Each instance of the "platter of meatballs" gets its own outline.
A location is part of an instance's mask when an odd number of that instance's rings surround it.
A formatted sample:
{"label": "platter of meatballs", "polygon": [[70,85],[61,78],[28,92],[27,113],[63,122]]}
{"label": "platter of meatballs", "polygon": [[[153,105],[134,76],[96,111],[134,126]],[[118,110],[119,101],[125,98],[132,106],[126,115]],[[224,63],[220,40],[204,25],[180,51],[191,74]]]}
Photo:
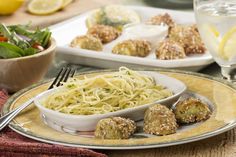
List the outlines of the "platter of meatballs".
{"label": "platter of meatballs", "polygon": [[106,68],[115,68],[123,65],[133,67],[143,66],[148,67],[157,67],[172,68],[197,71],[213,62],[211,57],[202,41],[192,13],[169,10],[144,7],[135,7],[116,5],[109,5],[91,11],[57,25],[51,27],[53,35],[57,42],[59,55],[69,62]]}

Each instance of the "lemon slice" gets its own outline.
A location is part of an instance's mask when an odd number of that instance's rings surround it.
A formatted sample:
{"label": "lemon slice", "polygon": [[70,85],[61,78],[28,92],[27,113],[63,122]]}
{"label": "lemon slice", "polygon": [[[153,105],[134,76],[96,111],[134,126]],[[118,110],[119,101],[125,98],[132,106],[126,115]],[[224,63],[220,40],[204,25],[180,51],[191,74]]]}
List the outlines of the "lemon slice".
{"label": "lemon slice", "polygon": [[140,23],[141,20],[139,15],[133,10],[121,5],[109,5],[93,11],[88,17],[86,21],[87,27],[90,27],[96,24],[101,24],[113,26],[117,28],[122,28],[125,24],[132,23]]}
{"label": "lemon slice", "polygon": [[230,29],[223,37],[220,43],[219,48],[219,53],[223,58],[228,60],[234,57],[235,55],[236,57],[236,27],[234,27]]}
{"label": "lemon slice", "polygon": [[202,25],[199,26],[203,29],[201,29],[203,33],[202,32],[203,39],[207,44],[209,51],[214,52],[216,52],[217,54],[218,50],[219,42],[219,38],[218,38],[220,34],[219,33],[217,29],[217,28],[212,25],[206,24]]}
{"label": "lemon slice", "polygon": [[23,4],[24,0],[4,0],[0,1],[0,15],[5,15],[10,14],[14,12]]}
{"label": "lemon slice", "polygon": [[33,14],[41,15],[45,15],[53,13],[59,10],[63,5],[63,0],[32,0],[28,5],[28,11]]}
{"label": "lemon slice", "polygon": [[63,0],[63,4],[62,4],[61,8],[64,8],[72,2],[74,0]]}
{"label": "lemon slice", "polygon": [[213,33],[215,37],[219,37],[220,34],[216,27],[212,25],[209,25],[209,29],[211,33],[212,32]]}

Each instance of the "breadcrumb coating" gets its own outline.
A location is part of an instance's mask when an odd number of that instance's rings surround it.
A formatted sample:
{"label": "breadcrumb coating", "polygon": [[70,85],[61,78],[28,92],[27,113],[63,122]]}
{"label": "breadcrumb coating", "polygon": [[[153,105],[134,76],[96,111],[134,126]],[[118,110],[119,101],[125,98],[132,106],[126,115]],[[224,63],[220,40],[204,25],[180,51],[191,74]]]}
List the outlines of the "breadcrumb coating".
{"label": "breadcrumb coating", "polygon": [[157,15],[153,17],[149,20],[148,19],[147,24],[158,25],[165,24],[170,27],[172,27],[176,24],[175,23],[171,16],[167,13],[163,14]]}
{"label": "breadcrumb coating", "polygon": [[111,26],[106,25],[102,25],[98,24],[93,26],[88,29],[87,34],[91,35],[100,39],[103,44],[108,43],[114,40],[119,37],[121,33],[115,28]]}
{"label": "breadcrumb coating", "polygon": [[175,116],[172,111],[165,106],[158,104],[148,108],[145,113],[144,118],[144,132],[149,134],[160,135],[165,135],[172,134],[176,132],[178,126],[176,122]]}
{"label": "breadcrumb coating", "polygon": [[73,47],[79,47],[83,49],[85,49],[97,51],[102,51],[103,47],[102,43],[101,43],[100,39],[97,38],[90,35],[85,35],[81,36],[78,36],[71,41],[70,46]]}
{"label": "breadcrumb coating", "polygon": [[184,48],[185,49],[185,53],[186,55],[195,54],[201,54],[205,53],[206,49],[201,39],[200,35],[196,26],[196,25],[187,26],[181,25],[175,25],[175,26],[171,28],[168,35],[169,39],[173,40],[180,43]]}
{"label": "breadcrumb coating", "polygon": [[112,53],[117,54],[133,56],[145,57],[150,53],[151,49],[151,43],[145,40],[127,40],[123,41],[114,46],[112,50]]}
{"label": "breadcrumb coating", "polygon": [[161,42],[160,43],[155,52],[157,58],[162,60],[166,60],[181,59],[186,57],[184,49],[182,45],[177,42],[176,42],[172,40],[167,39]]}
{"label": "breadcrumb coating", "polygon": [[211,113],[211,112],[207,104],[204,104],[201,100],[194,98],[189,98],[185,100],[178,103],[177,104],[175,107],[174,111],[176,118],[179,123],[188,123],[197,122],[208,119],[210,117]]}
{"label": "breadcrumb coating", "polygon": [[95,133],[95,137],[97,138],[104,139],[126,139],[130,138],[130,136],[134,133],[136,129],[136,125],[135,122],[129,119],[124,118],[120,117],[114,117],[110,118],[106,118],[99,121],[96,127]]}

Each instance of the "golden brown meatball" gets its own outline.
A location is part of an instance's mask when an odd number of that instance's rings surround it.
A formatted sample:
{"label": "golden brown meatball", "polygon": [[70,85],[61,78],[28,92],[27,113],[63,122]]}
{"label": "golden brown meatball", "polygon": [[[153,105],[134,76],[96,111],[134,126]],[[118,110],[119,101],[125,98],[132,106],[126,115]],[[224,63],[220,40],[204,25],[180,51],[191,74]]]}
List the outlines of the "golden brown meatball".
{"label": "golden brown meatball", "polygon": [[179,123],[186,123],[197,122],[208,119],[210,116],[211,112],[207,104],[205,104],[201,101],[199,99],[193,98],[189,98],[185,100],[178,103],[177,104],[175,107],[174,111],[176,118]]}
{"label": "golden brown meatball", "polygon": [[145,57],[149,54],[151,50],[151,46],[150,42],[143,40],[126,40],[124,41],[119,43],[113,47],[112,52],[112,53],[117,54],[133,56]]}
{"label": "golden brown meatball", "polygon": [[89,34],[98,38],[103,42],[101,43],[108,43],[114,40],[118,37],[119,37],[121,33],[115,28],[111,26],[105,25],[100,25],[98,24],[93,26],[88,29],[87,34]]}
{"label": "golden brown meatball", "polygon": [[155,105],[150,107],[146,110],[144,117],[144,132],[149,134],[160,135],[165,135],[172,134],[176,132],[178,126],[176,122],[175,116],[172,111],[165,106],[158,104]]}
{"label": "golden brown meatball", "polygon": [[169,27],[173,27],[175,24],[175,23],[171,16],[167,13],[159,15],[157,15],[151,18],[147,23],[148,24],[156,25],[165,24],[169,26]]}
{"label": "golden brown meatball", "polygon": [[192,54],[201,54],[205,53],[206,49],[201,39],[199,32],[197,31],[197,27],[194,25],[190,26],[176,25],[170,29],[168,37],[172,40],[173,40],[180,43],[184,47],[186,56],[187,55]]}
{"label": "golden brown meatball", "polygon": [[129,119],[118,117],[111,117],[113,118],[108,118],[100,120],[97,125],[96,128],[95,132],[95,136],[96,138],[105,139],[128,139],[134,133],[136,129],[136,125],[135,122]]}
{"label": "golden brown meatball", "polygon": [[102,43],[101,43],[100,39],[97,38],[90,35],[82,35],[84,36],[79,36],[73,39],[70,45],[72,47],[79,47],[83,49],[85,49],[97,51],[102,51],[103,47]]}
{"label": "golden brown meatball", "polygon": [[159,44],[159,45],[155,52],[157,58],[162,60],[166,60],[181,59],[186,57],[184,49],[182,45],[177,42],[176,42],[172,40],[167,39],[163,41]]}

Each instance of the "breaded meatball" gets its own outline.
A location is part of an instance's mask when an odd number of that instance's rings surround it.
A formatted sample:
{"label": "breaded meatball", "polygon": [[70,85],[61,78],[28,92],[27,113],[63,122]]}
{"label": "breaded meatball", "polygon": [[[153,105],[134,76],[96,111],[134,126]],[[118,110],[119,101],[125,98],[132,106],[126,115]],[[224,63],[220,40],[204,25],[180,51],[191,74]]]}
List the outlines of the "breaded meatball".
{"label": "breaded meatball", "polygon": [[188,26],[178,25],[176,25],[170,29],[168,36],[170,39],[180,43],[184,47],[186,56],[187,55],[192,54],[201,54],[205,53],[206,49],[202,41],[199,33],[197,30],[197,29],[196,25]]}
{"label": "breaded meatball", "polygon": [[188,123],[197,122],[208,119],[210,117],[211,113],[211,112],[207,104],[204,104],[201,100],[194,98],[190,97],[192,98],[189,98],[176,104],[174,111],[176,118],[179,123]]}
{"label": "breaded meatball", "polygon": [[105,139],[126,139],[130,138],[130,136],[134,133],[136,129],[136,125],[135,122],[129,119],[118,117],[111,117],[113,118],[108,118],[100,120],[97,125],[96,128],[95,132],[95,136],[96,138]]}
{"label": "breaded meatball", "polygon": [[158,47],[155,52],[157,58],[162,60],[166,60],[181,59],[186,57],[184,49],[182,45],[177,42],[176,42],[172,40],[167,39],[161,42],[160,43]]}
{"label": "breaded meatball", "polygon": [[100,39],[103,44],[108,43],[114,40],[118,37],[119,37],[121,33],[115,28],[111,26],[105,25],[100,25],[98,24],[93,26],[88,29],[87,34],[89,34]]}
{"label": "breaded meatball", "polygon": [[176,122],[175,116],[172,111],[165,106],[158,104],[155,105],[150,107],[146,110],[144,117],[144,128],[143,128],[145,133],[157,135],[165,135],[172,134],[176,132],[178,126]]}
{"label": "breaded meatball", "polygon": [[85,49],[97,51],[102,51],[103,47],[102,43],[101,43],[100,39],[97,38],[90,35],[82,35],[84,36],[79,36],[73,39],[71,43],[70,44],[71,47],[79,47],[83,49]]}
{"label": "breaded meatball", "polygon": [[175,23],[171,16],[167,13],[164,14],[158,15],[157,15],[153,17],[148,21],[147,20],[147,24],[157,25],[164,24],[169,25],[167,26],[172,27],[176,24]]}
{"label": "breaded meatball", "polygon": [[123,41],[114,46],[112,50],[112,53],[117,54],[133,56],[145,57],[150,53],[151,49],[151,43],[147,41],[143,40],[126,40],[124,41]]}

